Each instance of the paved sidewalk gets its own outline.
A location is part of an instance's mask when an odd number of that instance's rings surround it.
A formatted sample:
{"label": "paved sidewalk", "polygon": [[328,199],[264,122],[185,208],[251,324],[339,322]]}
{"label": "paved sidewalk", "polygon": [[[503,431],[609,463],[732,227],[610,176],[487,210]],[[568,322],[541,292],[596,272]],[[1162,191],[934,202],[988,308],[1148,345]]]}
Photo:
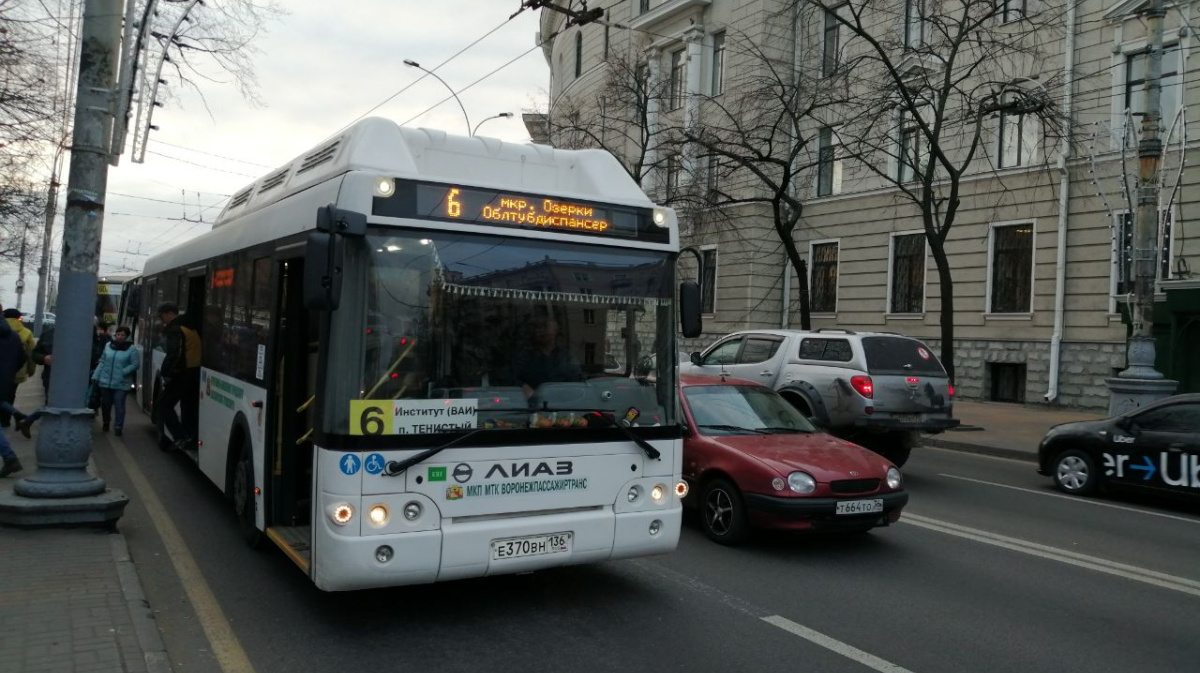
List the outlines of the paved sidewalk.
{"label": "paved sidewalk", "polygon": [[1048,430],[1056,424],[1105,418],[1103,413],[1040,407],[1025,405],[956,400],[954,404],[954,416],[963,422],[960,428],[935,435],[923,436],[924,445],[1036,462],[1038,446]]}
{"label": "paved sidewalk", "polygon": [[[100,527],[27,529],[0,527],[0,673],[171,673],[171,666],[123,536]],[[5,431],[25,469],[0,481],[0,495],[10,495],[15,481],[36,471],[35,442],[10,428]],[[44,398],[40,378],[22,384],[16,405],[27,412],[36,409]]]}

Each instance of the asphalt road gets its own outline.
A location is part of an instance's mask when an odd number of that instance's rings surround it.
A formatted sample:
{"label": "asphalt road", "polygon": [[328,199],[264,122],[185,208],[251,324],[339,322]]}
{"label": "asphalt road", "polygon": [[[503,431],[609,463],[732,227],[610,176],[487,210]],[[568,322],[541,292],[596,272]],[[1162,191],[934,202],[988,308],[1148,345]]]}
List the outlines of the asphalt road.
{"label": "asphalt road", "polygon": [[[133,501],[120,522],[177,673],[234,673],[229,642],[213,642],[202,627],[218,605],[249,665],[259,673],[363,671],[774,671],[960,673],[1111,671],[1195,672],[1200,662],[1200,506],[1135,498],[1083,499],[1060,497],[1030,464],[933,449],[919,449],[905,470],[912,498],[901,523],[860,536],[760,536],[741,548],[723,548],[706,540],[693,517],[684,531],[678,552],[668,556],[437,585],[341,594],[321,594],[280,551],[250,551],[241,542],[224,499],[185,456],[158,452],[141,415],[132,406],[123,450],[98,439],[96,460],[110,484],[129,492]],[[137,484],[151,488],[184,544],[174,548],[160,536]],[[193,560],[199,575],[181,580],[168,548]],[[132,478],[119,457],[126,449],[145,479]]]}

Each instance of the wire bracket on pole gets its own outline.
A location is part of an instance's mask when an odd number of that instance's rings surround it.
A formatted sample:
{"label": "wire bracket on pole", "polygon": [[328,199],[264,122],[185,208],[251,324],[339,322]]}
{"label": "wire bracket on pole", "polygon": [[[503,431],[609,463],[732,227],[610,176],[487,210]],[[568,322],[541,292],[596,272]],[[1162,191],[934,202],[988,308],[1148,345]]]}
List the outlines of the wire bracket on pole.
{"label": "wire bracket on pole", "polygon": [[569,17],[566,26],[581,26],[604,19],[605,8],[588,9],[586,0],[581,3],[582,9],[576,10],[556,5],[548,0],[523,0],[518,11],[510,16],[510,20],[527,9],[534,10],[544,8],[564,14]]}

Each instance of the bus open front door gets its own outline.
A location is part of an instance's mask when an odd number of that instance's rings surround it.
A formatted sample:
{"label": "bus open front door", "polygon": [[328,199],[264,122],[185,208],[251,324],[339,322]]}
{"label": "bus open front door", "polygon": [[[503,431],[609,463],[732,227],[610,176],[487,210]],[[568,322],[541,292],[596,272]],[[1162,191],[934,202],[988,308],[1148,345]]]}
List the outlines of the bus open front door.
{"label": "bus open front door", "polygon": [[315,398],[319,325],[318,315],[306,309],[303,302],[303,259],[289,259],[277,262],[277,308],[275,324],[274,372],[276,396],[273,402],[271,440],[267,456],[269,469],[264,471],[267,483],[267,536],[307,573],[311,566],[312,431],[316,418],[314,407]]}

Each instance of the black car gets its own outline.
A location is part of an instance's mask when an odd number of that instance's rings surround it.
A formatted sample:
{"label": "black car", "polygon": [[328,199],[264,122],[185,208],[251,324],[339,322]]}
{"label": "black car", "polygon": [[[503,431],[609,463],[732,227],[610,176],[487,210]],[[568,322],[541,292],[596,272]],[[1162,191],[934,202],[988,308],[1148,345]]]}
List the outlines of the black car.
{"label": "black car", "polygon": [[1052,477],[1059,489],[1067,493],[1085,495],[1107,486],[1147,489],[1200,496],[1200,394],[1185,394],[1164,399],[1109,419],[1063,424],[1051,428],[1039,446],[1039,474]]}

